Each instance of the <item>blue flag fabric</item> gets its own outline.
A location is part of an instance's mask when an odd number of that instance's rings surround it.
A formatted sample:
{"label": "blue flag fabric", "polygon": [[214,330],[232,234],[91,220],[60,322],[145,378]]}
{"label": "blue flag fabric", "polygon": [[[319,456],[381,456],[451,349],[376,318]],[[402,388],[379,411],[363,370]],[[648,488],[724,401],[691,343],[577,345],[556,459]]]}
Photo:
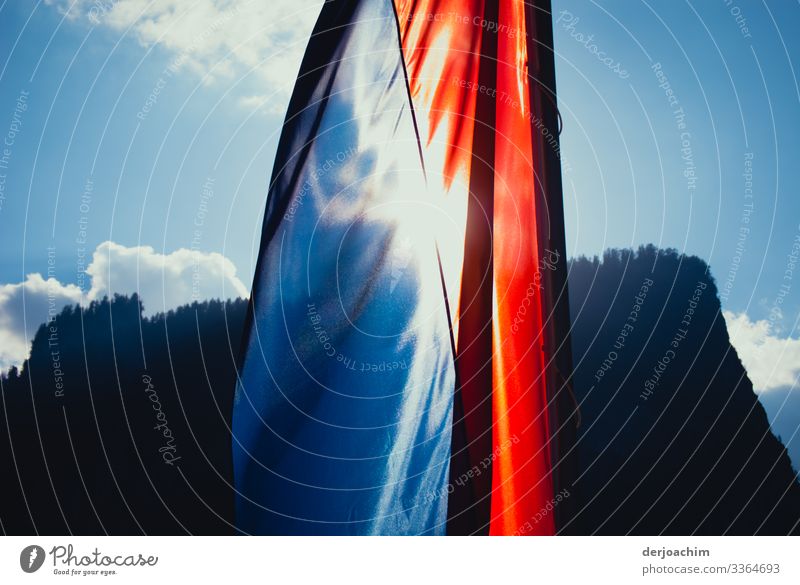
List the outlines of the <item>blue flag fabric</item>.
{"label": "blue flag fabric", "polygon": [[233,444],[237,529],[250,534],[445,534],[454,383],[453,351],[434,231],[445,229],[448,220],[428,194],[405,73],[393,3],[388,1],[329,2],[325,4],[307,50],[282,132],[270,187],[233,412]]}

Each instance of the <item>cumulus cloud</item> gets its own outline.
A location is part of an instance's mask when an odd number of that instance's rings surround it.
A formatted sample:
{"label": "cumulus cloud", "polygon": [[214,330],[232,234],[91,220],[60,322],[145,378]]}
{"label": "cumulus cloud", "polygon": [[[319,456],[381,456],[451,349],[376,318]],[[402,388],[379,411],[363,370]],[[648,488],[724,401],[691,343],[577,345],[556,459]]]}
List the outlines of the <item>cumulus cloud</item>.
{"label": "cumulus cloud", "polygon": [[249,291],[236,275],[236,268],[232,261],[219,253],[202,253],[186,249],[180,249],[168,254],[159,253],[149,246],[127,247],[108,241],[100,244],[94,252],[91,264],[85,270],[91,281],[91,288],[87,294],[87,300],[91,301],[115,294],[127,294],[138,293],[143,300],[146,315],[169,310],[192,301],[214,298],[245,298]]}
{"label": "cumulus cloud", "polygon": [[735,313],[725,310],[724,315],[731,340],[757,392],[766,392],[794,387],[797,382],[800,371],[800,339],[789,337],[782,337],[774,331],[767,320],[752,321],[745,313]]}
{"label": "cumulus cloud", "polygon": [[98,245],[86,270],[91,286],[86,292],[73,284],[64,284],[52,277],[46,279],[39,273],[29,274],[23,283],[0,285],[0,371],[5,371],[13,365],[20,365],[29,355],[31,341],[40,325],[59,313],[67,305],[84,304],[115,294],[130,295],[137,292],[143,303],[146,317],[192,302],[210,299],[246,298],[248,289],[236,274],[236,268],[231,260],[220,254],[180,249],[168,254],[159,253],[149,246],[128,247],[108,241]]}
{"label": "cumulus cloud", "polygon": [[317,0],[169,0],[47,0],[48,4],[55,5],[70,21],[82,21],[91,26],[105,27],[119,33],[127,31],[144,47],[158,46],[171,54],[174,65],[189,67],[199,74],[228,79],[254,69],[261,78],[268,92],[276,91],[276,101],[285,101],[292,87],[305,47],[323,2]]}
{"label": "cumulus cloud", "polygon": [[5,371],[13,365],[20,365],[28,355],[32,338],[39,326],[48,319],[49,314],[54,316],[66,306],[83,302],[83,294],[76,285],[63,285],[54,278],[44,279],[40,273],[29,274],[23,283],[0,285],[0,371]]}

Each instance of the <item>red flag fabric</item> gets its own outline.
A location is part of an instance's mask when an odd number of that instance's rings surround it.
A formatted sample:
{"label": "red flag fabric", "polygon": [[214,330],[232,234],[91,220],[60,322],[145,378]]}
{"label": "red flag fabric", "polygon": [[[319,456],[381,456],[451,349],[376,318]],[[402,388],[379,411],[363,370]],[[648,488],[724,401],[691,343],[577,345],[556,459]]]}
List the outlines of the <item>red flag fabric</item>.
{"label": "red flag fabric", "polygon": [[554,497],[549,366],[553,351],[548,278],[559,254],[542,257],[542,206],[549,194],[541,176],[546,156],[534,131],[542,112],[533,111],[531,63],[538,62],[529,6],[522,0],[336,0],[326,3],[308,48],[287,116],[271,184],[234,411],[234,457],[237,486],[237,523],[242,531],[281,534],[554,534],[557,526],[548,510]]}
{"label": "red flag fabric", "polygon": [[[526,27],[525,4],[522,0],[483,2],[479,0],[396,0],[405,60],[428,179],[449,210],[465,227],[465,241],[439,242],[451,302],[458,382],[454,460],[462,463],[451,467],[451,479],[456,483],[466,473],[465,486],[454,485],[453,501],[459,500],[458,488],[465,487],[468,495],[462,505],[451,509],[451,523],[462,527],[459,531],[512,535],[544,509],[553,496],[549,450],[542,305],[540,289],[543,276],[538,260],[536,193],[537,158],[542,154],[534,150],[528,64],[529,32]],[[537,534],[554,533],[553,515],[547,515],[526,532]]]}

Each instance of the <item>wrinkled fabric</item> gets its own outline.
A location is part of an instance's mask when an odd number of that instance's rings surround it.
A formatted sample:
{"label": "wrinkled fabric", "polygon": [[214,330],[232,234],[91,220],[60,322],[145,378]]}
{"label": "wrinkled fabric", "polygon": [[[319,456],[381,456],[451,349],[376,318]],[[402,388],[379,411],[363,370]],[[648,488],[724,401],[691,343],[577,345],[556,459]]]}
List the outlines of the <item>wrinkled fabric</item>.
{"label": "wrinkled fabric", "polygon": [[554,534],[553,514],[533,522],[554,496],[547,370],[555,348],[544,341],[552,325],[542,290],[560,258],[547,248],[546,201],[555,194],[545,192],[540,112],[533,112],[529,59],[535,68],[541,54],[527,27],[549,16],[519,0],[336,0],[326,3],[309,44],[285,122],[271,181],[234,408],[234,461],[237,525],[242,532],[269,534]]}
{"label": "wrinkled fabric", "polygon": [[454,384],[453,353],[434,236],[445,237],[452,221],[443,207],[428,194],[404,73],[395,14],[390,1],[328,2],[310,41],[282,133],[269,194],[234,407],[233,439],[237,529],[248,534],[443,534],[445,530]]}

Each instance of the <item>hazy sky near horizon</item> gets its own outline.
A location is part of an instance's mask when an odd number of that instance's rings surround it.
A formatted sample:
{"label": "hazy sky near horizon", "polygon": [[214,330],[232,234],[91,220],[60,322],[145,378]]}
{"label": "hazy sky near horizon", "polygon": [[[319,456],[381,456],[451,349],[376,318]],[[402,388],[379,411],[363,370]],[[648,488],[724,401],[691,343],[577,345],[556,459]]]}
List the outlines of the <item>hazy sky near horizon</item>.
{"label": "hazy sky near horizon", "polygon": [[[58,279],[58,303],[82,302],[112,292],[142,290],[146,307],[153,311],[208,296],[239,296],[249,289],[255,262],[267,186],[281,124],[298,66],[321,2],[306,0],[259,2],[255,0],[41,0],[35,3],[5,2],[0,6],[0,133],[7,144],[0,160],[0,336],[16,335],[16,352],[46,304],[35,304],[47,288],[29,274]],[[772,392],[800,373],[798,329],[800,265],[792,265],[800,237],[800,92],[795,67],[800,61],[800,6],[797,2],[555,0],[554,14],[568,246],[570,254],[595,255],[610,247],[635,247],[648,242],[696,255],[708,262],[719,285],[737,346],[752,362],[772,365],[759,375],[759,388]],[[33,313],[23,326],[19,318],[23,289]],[[764,346],[775,341],[781,349],[763,357]],[[200,266],[181,249],[202,253]],[[0,353],[0,367],[11,358]]]}

